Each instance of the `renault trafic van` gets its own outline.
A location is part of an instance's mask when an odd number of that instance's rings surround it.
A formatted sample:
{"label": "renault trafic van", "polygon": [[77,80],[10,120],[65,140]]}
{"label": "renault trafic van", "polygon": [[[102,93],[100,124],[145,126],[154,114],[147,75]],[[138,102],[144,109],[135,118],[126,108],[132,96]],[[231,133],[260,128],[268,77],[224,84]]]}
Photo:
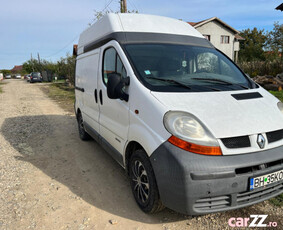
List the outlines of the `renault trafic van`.
{"label": "renault trafic van", "polygon": [[107,14],[81,34],[78,46],[78,54],[76,62],[76,95],[75,108],[80,138],[86,140],[91,137],[101,144],[126,171],[129,177],[133,195],[138,205],[144,212],[153,213],[161,210],[165,206],[178,212],[194,215],[230,210],[254,204],[283,193],[283,104],[277,99],[250,79],[226,56],[218,50],[197,31],[187,23],[166,17],[138,14]]}

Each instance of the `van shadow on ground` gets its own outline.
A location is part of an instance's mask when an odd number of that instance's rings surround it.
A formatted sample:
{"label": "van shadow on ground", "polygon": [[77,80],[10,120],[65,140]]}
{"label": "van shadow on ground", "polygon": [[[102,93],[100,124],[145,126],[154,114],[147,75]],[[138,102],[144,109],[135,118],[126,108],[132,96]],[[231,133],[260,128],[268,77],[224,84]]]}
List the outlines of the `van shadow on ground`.
{"label": "van shadow on ground", "polygon": [[18,160],[29,162],[51,178],[67,186],[73,193],[92,205],[115,215],[134,220],[146,223],[153,223],[170,222],[187,219],[187,216],[179,214],[167,209],[158,214],[150,215],[144,214],[137,206],[132,195],[128,179],[123,170],[95,141],[82,142],[78,137],[77,126],[75,118],[70,116],[52,115],[47,116],[27,116],[7,118],[2,125],[1,130],[6,140],[22,155],[15,158]]}

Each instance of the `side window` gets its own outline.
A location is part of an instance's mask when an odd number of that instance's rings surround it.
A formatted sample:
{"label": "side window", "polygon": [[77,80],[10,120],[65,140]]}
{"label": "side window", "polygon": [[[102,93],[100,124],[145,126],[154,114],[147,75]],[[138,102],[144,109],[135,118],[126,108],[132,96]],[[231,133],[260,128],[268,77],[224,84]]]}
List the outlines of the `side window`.
{"label": "side window", "polygon": [[106,85],[108,80],[108,75],[115,72],[116,53],[116,51],[114,48],[110,48],[105,51],[103,59],[104,66],[103,67],[103,80]]}
{"label": "side window", "polygon": [[117,62],[116,68],[116,72],[121,75],[122,78],[126,78],[127,76],[127,75],[124,65],[123,65],[121,60],[119,56],[118,55],[117,53],[117,60],[116,64]]}
{"label": "side window", "polygon": [[109,48],[104,52],[103,63],[103,80],[106,85],[107,85],[108,79],[109,74],[113,73],[117,73],[118,74],[122,77],[124,78],[127,77],[126,69],[125,68],[118,54],[114,48]]}

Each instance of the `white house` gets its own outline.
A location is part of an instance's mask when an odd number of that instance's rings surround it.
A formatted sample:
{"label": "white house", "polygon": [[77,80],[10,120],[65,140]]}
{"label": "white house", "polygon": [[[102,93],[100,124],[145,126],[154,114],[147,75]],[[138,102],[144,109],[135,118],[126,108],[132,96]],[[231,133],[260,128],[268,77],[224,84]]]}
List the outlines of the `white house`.
{"label": "white house", "polygon": [[199,22],[187,22],[195,28],[207,38],[216,48],[220,50],[228,56],[228,57],[237,62],[238,58],[238,51],[240,50],[239,41],[240,40],[245,40],[239,35],[239,31],[238,31],[224,22],[218,18],[217,17],[213,17]]}

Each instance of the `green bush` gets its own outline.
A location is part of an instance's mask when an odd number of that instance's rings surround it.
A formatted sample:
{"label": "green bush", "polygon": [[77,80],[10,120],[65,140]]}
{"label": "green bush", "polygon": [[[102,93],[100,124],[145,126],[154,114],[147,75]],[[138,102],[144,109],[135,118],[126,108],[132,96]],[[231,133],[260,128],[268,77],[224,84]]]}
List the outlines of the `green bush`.
{"label": "green bush", "polygon": [[250,75],[249,76],[253,77],[258,76],[270,75],[275,77],[278,74],[283,72],[283,62],[279,59],[271,61],[257,61],[243,62],[239,63],[239,67],[246,73]]}

